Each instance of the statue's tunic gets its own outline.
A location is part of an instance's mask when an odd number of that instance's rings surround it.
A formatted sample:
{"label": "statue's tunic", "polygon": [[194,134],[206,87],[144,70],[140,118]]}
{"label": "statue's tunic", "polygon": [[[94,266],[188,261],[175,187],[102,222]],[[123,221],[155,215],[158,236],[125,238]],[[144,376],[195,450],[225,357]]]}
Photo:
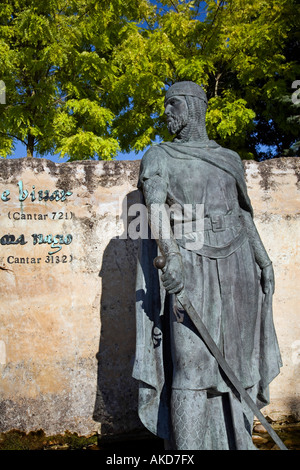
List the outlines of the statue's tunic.
{"label": "statue's tunic", "polygon": [[[244,224],[243,211],[253,212],[247,193],[242,162],[237,154],[210,141],[207,146],[198,143],[174,144],[161,144],[151,147],[142,160],[138,188],[143,189],[144,182],[152,178],[161,178],[165,192],[165,202],[170,206],[183,207],[187,204],[194,208],[192,219],[196,218],[196,205],[202,205],[204,220],[200,234],[195,225],[177,240],[183,261],[186,293],[234,372],[246,389],[258,385],[257,404],[262,406],[268,403],[268,385],[279,372],[281,360],[272,317],[272,295],[263,295],[260,279],[261,270],[256,263]],[[142,421],[149,430],[167,440],[170,435],[169,404],[170,389],[206,390],[215,394],[229,391],[230,387],[214,358],[191,323],[186,313],[177,308],[175,296],[166,295],[159,278],[160,274],[153,266],[153,260],[157,254],[156,242],[150,239],[141,241],[137,280],[137,334],[136,357],[133,376],[140,381],[139,414]],[[192,243],[198,240],[204,243]]]}

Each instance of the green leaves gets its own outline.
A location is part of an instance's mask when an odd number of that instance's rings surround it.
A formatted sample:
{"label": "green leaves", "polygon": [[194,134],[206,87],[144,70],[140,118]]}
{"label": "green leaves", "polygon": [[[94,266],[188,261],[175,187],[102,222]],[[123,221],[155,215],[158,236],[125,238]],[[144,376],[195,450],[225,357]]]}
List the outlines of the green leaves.
{"label": "green leaves", "polygon": [[[0,16],[0,43],[1,79],[5,82],[7,90],[7,106],[0,105],[0,114],[1,156],[9,155],[12,141],[20,140],[27,145],[28,156],[32,156],[34,150],[39,156],[49,153],[61,153],[61,156],[68,155],[71,159],[90,158],[111,159],[118,153],[119,145],[117,137],[112,135],[112,123],[115,113],[106,105],[108,93],[119,69],[110,60],[113,50],[119,42],[119,37],[126,22],[125,16],[130,10],[128,1],[98,2],[92,0],[10,1],[4,0]],[[144,12],[148,2],[141,0],[136,3],[136,14],[140,3]],[[115,105],[116,111],[121,109]]]}
{"label": "green leaves", "polygon": [[235,99],[230,93],[225,93],[224,98],[216,97],[212,98],[209,104],[210,106],[208,116],[208,131],[212,138],[218,138],[219,135],[223,140],[227,140],[230,136],[234,135],[236,138],[244,134],[250,124],[251,126],[256,113],[247,107],[247,102],[242,99]]}
{"label": "green leaves", "polygon": [[[299,72],[299,62],[291,61],[287,55],[286,47],[299,24],[299,7],[294,0],[252,0],[247,2],[243,0],[194,2],[193,1],[164,1],[155,18],[155,28],[139,33],[142,39],[138,47],[130,47],[130,61],[124,53],[122,65],[124,74],[129,71],[124,81],[132,94],[132,109],[126,111],[127,130],[118,125],[122,122],[117,119],[114,124],[122,142],[130,149],[129,121],[134,121],[142,109],[138,107],[140,101],[137,91],[142,82],[147,83],[152,81],[169,85],[178,80],[192,80],[204,86],[210,99],[207,118],[209,136],[222,145],[231,147],[246,158],[259,158],[260,154],[258,146],[263,144],[270,145],[271,134],[280,153],[279,139],[293,144],[294,132],[285,117],[288,111],[287,105],[279,116],[276,112],[276,101],[280,95],[286,93],[289,85]],[[166,138],[165,127],[161,118],[162,111],[161,102],[148,85],[143,97],[144,111],[153,115],[151,131],[162,139]],[[140,136],[151,135],[150,128],[141,127]],[[265,140],[267,126],[270,132],[269,140]],[[137,145],[139,137],[135,135],[133,147]],[[131,70],[134,63],[138,64],[139,70]]]}
{"label": "green leaves", "polygon": [[252,152],[244,148],[245,137],[246,137],[248,131],[254,127],[255,112],[247,107],[247,102],[243,99],[236,99],[231,92],[225,92],[223,97],[214,97],[210,99],[207,120],[207,130],[211,139],[222,141],[223,146],[233,149],[238,149],[240,156],[244,159],[252,159],[254,156]]}
{"label": "green leaves", "polygon": [[2,0],[0,16],[0,80],[5,81],[7,96],[6,105],[0,105],[0,150],[2,157],[10,154],[16,141],[20,140],[27,145],[29,155],[35,154],[59,153],[72,159],[91,158],[110,159],[116,157],[118,151],[141,151],[155,140],[169,139],[164,118],[164,90],[177,80],[193,80],[204,87],[210,99],[207,117],[209,137],[239,153],[244,158],[260,158],[259,145],[275,145],[277,154],[287,149],[300,139],[294,129],[297,112],[288,101],[282,101],[279,97],[292,95],[291,85],[300,75],[299,58],[299,6],[297,0],[206,0],[163,0],[159,2],[148,0],[102,0]]}
{"label": "green leaves", "polygon": [[105,139],[96,135],[92,132],[80,130],[69,137],[65,137],[61,139],[61,143],[57,150],[62,156],[69,155],[71,156],[70,161],[79,160],[97,159],[110,160],[116,154],[119,149],[117,141],[112,138]]}

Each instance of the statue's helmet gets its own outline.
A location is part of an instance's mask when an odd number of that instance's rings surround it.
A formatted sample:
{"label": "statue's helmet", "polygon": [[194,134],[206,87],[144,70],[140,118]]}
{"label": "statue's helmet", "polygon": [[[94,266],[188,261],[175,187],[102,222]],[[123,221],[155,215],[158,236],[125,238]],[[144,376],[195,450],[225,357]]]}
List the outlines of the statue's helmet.
{"label": "statue's helmet", "polygon": [[172,85],[166,92],[165,98],[165,102],[170,98],[173,96],[189,96],[196,97],[205,102],[205,103],[207,107],[207,97],[205,92],[202,87],[195,83],[196,82],[188,81],[183,81],[181,82],[177,82]]}

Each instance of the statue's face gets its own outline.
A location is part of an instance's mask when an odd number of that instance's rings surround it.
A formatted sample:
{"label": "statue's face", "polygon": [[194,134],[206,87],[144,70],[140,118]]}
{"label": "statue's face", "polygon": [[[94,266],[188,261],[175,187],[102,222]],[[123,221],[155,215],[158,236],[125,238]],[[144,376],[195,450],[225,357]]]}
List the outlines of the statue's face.
{"label": "statue's face", "polygon": [[186,101],[184,96],[173,96],[168,99],[165,104],[165,113],[167,117],[167,123],[168,129],[171,134],[177,134],[187,125],[188,119],[188,109]]}

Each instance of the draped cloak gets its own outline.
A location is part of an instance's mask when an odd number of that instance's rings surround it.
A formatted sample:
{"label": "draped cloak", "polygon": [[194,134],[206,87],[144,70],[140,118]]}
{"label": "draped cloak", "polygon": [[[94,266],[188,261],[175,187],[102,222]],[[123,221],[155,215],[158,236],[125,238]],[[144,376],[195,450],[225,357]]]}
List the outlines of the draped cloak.
{"label": "draped cloak", "polygon": [[[268,385],[278,375],[282,363],[273,321],[272,306],[272,294],[263,294],[260,279],[261,271],[255,261],[253,251],[242,223],[239,227],[213,234],[206,231],[203,248],[195,251],[186,248],[182,240],[178,242],[186,272],[188,296],[235,373],[246,389],[257,385],[258,393],[255,401],[260,408],[269,403]],[[159,271],[154,268],[153,261],[159,252],[156,241],[151,238],[150,228],[148,239],[140,239],[136,285],[136,354],[132,376],[139,381],[139,417],[147,429],[161,438],[169,440],[171,432],[169,403],[171,387],[204,389],[219,393],[230,391],[230,385],[220,370],[215,360],[199,337],[199,344],[195,345],[195,353],[200,360],[197,376],[187,377],[186,383],[176,384],[170,352],[170,341],[168,312],[170,303],[174,302],[174,296],[169,296],[162,286]],[[141,201],[144,181],[156,176],[161,177],[167,187],[166,204],[206,203],[202,186],[203,174],[209,174],[218,181],[228,181],[229,192],[228,199],[253,216],[253,211],[247,191],[243,165],[238,154],[209,141],[207,145],[199,142],[157,144],[150,148],[142,158],[138,187],[141,191]],[[201,198],[197,200],[198,185],[202,192]],[[247,302],[247,294],[252,288],[252,295]],[[192,171],[187,181],[185,171]],[[190,183],[197,180],[196,186]]]}

